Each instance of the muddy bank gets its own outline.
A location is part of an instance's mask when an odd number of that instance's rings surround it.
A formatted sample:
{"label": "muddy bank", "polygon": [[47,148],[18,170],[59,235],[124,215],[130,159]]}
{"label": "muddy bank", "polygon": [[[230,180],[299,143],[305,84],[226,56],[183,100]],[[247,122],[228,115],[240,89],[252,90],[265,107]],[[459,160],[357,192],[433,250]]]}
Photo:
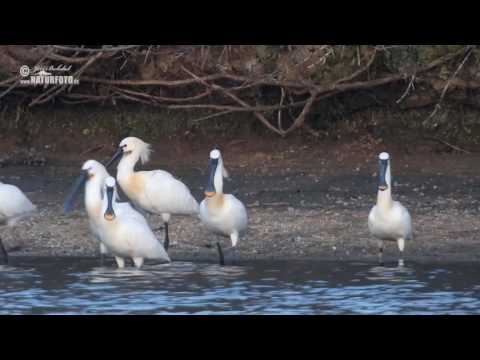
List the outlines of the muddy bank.
{"label": "muddy bank", "polygon": [[[241,240],[238,250],[241,259],[303,259],[376,260],[376,243],[368,234],[367,219],[368,213],[376,198],[376,154],[382,149],[376,148],[350,151],[348,157],[342,148],[293,147],[289,145],[269,154],[246,147],[223,152],[232,180],[225,183],[226,191],[233,193],[247,204],[250,222],[247,236]],[[399,200],[411,211],[414,228],[414,241],[407,243],[405,258],[417,261],[471,261],[480,259],[479,223],[478,216],[480,209],[480,175],[477,169],[480,156],[475,154],[441,155],[430,153],[409,155],[393,150],[394,197]],[[82,198],[78,198],[76,211],[67,215],[63,214],[62,205],[66,193],[82,162],[77,160],[66,167],[66,161],[41,167],[11,166],[3,168],[0,174],[0,181],[19,185],[38,206],[39,213],[14,230],[2,228],[2,236],[11,255],[98,256],[98,246],[89,231]],[[173,216],[170,227],[172,243],[170,252],[173,260],[193,260],[216,261],[215,239],[205,230],[197,218]],[[197,199],[201,201],[206,169],[205,155],[210,148],[206,147],[195,156],[178,157],[176,161],[157,153],[146,169],[163,168],[171,171],[188,185]],[[385,260],[396,260],[398,252],[394,243],[386,245]],[[160,218],[153,216],[149,219],[159,238],[163,239]]]}

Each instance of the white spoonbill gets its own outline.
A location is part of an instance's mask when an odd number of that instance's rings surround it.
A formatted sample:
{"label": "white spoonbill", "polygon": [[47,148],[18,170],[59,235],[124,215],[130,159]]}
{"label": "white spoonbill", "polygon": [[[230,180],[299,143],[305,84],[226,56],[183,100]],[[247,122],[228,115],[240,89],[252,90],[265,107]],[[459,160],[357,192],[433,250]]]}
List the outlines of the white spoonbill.
{"label": "white spoonbill", "polygon": [[102,211],[102,215],[100,219],[101,236],[104,243],[109,250],[115,257],[117,264],[119,268],[124,268],[125,264],[124,258],[131,258],[138,269],[142,266],[145,258],[159,260],[163,262],[170,262],[170,259],[164,248],[152,231],[145,218],[128,203],[117,203],[115,200],[115,192],[116,182],[113,177],[107,177],[105,181],[105,191],[106,195],[103,200]]}
{"label": "white spoonbill", "polygon": [[[0,223],[11,227],[16,225],[19,221],[32,214],[36,209],[36,207],[18,187],[0,182]],[[8,263],[8,254],[0,237],[0,259]]]}
{"label": "white spoonbill", "polygon": [[121,141],[118,150],[107,164],[107,167],[114,162],[117,158],[122,157],[117,168],[117,180],[122,190],[126,194],[136,207],[150,213],[161,215],[164,222],[165,232],[164,248],[168,251],[169,243],[168,223],[172,214],[178,214],[189,215],[198,214],[199,205],[185,184],[175,178],[168,172],[162,170],[144,171],[134,171],[135,164],[140,160],[144,165],[149,159],[151,151],[150,145],[138,138],[134,137],[127,137]]}
{"label": "white spoonbill", "polygon": [[[235,249],[240,235],[244,233],[247,228],[247,213],[244,204],[233,195],[223,193],[223,178],[228,176],[224,166],[220,150],[214,149],[210,154],[209,170],[207,184],[205,191],[205,199],[201,202],[199,216],[204,225],[215,234],[231,238],[232,249]],[[217,241],[217,246],[220,258],[220,263],[224,265],[223,254],[220,244]]]}
{"label": "white spoonbill", "polygon": [[85,185],[85,192],[84,201],[91,231],[94,236],[99,242],[100,246],[101,261],[103,264],[103,257],[108,253],[107,249],[101,241],[99,226],[99,221],[102,209],[102,202],[104,194],[104,182],[106,178],[110,176],[103,164],[95,160],[88,160],[83,165],[81,169],[81,173],[72,186],[64,204],[64,209],[68,214],[74,207],[74,202],[76,197],[83,185]]}
{"label": "white spoonbill", "polygon": [[[371,209],[368,219],[368,224],[370,232],[378,241],[379,251],[379,260],[382,264],[384,241],[396,241],[400,252],[403,253],[405,245],[405,240],[412,239],[412,224],[411,217],[407,209],[399,201],[393,201],[391,193],[391,176],[390,157],[388,153],[384,152],[379,155],[379,181],[377,199],[376,205]],[[403,259],[399,258],[399,265],[403,267]]]}

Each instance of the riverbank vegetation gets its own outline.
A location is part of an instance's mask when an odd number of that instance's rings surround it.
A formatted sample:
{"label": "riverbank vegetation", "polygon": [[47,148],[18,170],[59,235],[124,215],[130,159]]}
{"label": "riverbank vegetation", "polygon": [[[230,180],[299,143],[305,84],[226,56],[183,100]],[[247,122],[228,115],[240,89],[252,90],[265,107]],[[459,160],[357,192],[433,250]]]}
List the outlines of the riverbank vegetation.
{"label": "riverbank vegetation", "polygon": [[[15,129],[20,141],[27,142],[46,127],[57,126],[63,128],[79,125],[82,131],[92,134],[100,128],[124,133],[131,131],[149,134],[200,133],[206,129],[237,132],[269,133],[282,139],[296,135],[319,139],[339,139],[346,136],[409,137],[411,141],[432,141],[452,151],[474,151],[480,140],[478,117],[478,90],[480,86],[479,47],[474,45],[226,45],[220,46],[108,45],[93,47],[86,45],[5,45],[0,47],[0,106],[3,135]],[[19,68],[23,66],[69,67],[69,74],[80,80],[78,85],[61,84],[42,87],[21,84]],[[90,118],[104,118],[103,122],[85,120],[82,124],[68,125],[75,118],[58,115],[66,113],[101,114]],[[38,118],[48,113],[48,123],[28,120]]]}

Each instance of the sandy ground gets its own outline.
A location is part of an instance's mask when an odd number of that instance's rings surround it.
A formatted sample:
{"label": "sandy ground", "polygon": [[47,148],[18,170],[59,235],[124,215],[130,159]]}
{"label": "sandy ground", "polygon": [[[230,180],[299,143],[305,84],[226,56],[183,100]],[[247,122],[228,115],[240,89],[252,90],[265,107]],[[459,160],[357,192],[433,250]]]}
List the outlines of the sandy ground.
{"label": "sandy ground", "polygon": [[[376,155],[381,148],[327,149],[313,146],[297,147],[285,146],[269,153],[256,149],[242,150],[241,145],[232,145],[230,151],[224,151],[224,157],[232,179],[225,184],[225,191],[233,193],[247,205],[250,226],[246,235],[239,243],[238,254],[240,259],[303,259],[376,260],[376,242],[369,235],[367,224],[368,213],[376,198]],[[393,152],[394,198],[402,202],[411,212],[414,226],[414,240],[406,244],[405,259],[417,261],[470,261],[480,259],[479,215],[480,209],[480,173],[477,166],[480,156],[476,155],[441,154],[407,155]],[[85,158],[67,165],[59,163],[41,167],[23,166],[11,166],[1,169],[0,181],[17,185],[37,204],[40,212],[14,229],[2,228],[1,232],[4,242],[12,255],[98,256],[98,245],[90,234],[83,205],[83,194],[78,198],[76,211],[64,215],[62,208],[64,197]],[[173,260],[216,261],[215,238],[207,232],[198,219],[193,217],[173,216],[170,225],[172,243],[170,253]],[[145,169],[162,168],[172,172],[188,185],[197,199],[201,201],[207,166],[208,148],[193,156],[183,156],[181,161],[168,161],[159,154]],[[395,243],[387,244],[385,261],[397,260],[398,252]],[[160,217],[153,216],[148,219],[163,242]],[[93,157],[102,160],[106,155],[98,155]],[[228,246],[226,238],[223,243]]]}

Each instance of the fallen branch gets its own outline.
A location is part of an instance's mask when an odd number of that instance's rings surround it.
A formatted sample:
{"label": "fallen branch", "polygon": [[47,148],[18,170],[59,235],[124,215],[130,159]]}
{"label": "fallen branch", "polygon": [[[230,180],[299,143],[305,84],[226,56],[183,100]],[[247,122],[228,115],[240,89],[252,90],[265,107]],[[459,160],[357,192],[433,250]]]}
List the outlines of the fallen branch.
{"label": "fallen branch", "polygon": [[[206,87],[221,91],[222,92],[245,108],[251,108],[249,104],[239,98],[222,87],[214,84],[210,84],[205,80],[201,78],[194,74],[184,67],[182,66],[183,70],[190,75],[195,79],[205,85]],[[254,113],[261,122],[268,128],[278,134],[283,136],[283,132],[279,130],[270,124],[268,120],[259,112],[255,111]]]}
{"label": "fallen branch", "polygon": [[377,49],[375,48],[374,47],[372,56],[364,67],[358,70],[352,74],[348,76],[337,81],[336,80],[336,84],[338,84],[353,80],[355,78],[367,71],[371,66],[376,58],[377,53]]}
{"label": "fallen branch", "polygon": [[467,154],[471,154],[472,153],[468,151],[461,148],[446,141],[440,138],[436,137],[425,137],[425,139],[429,140],[433,140],[441,143],[457,151],[462,152]]}
{"label": "fallen branch", "polygon": [[105,146],[105,144],[99,144],[84,151],[79,155],[82,156],[95,152],[96,152],[104,148]]}
{"label": "fallen branch", "polygon": [[427,120],[433,117],[437,113],[441,106],[441,104],[450,85],[453,79],[455,79],[462,68],[472,53],[473,52],[473,48],[474,47],[471,46],[467,47],[466,54],[463,60],[449,79],[445,85],[442,91],[440,98],[433,111],[427,119]]}
{"label": "fallen branch", "polygon": [[227,111],[222,111],[212,114],[199,118],[192,120],[193,123],[196,123],[201,121],[218,117],[229,114],[234,113],[234,111],[230,110],[225,110]]}
{"label": "fallen branch", "polygon": [[141,46],[142,45],[133,45],[111,46],[104,46],[101,48],[89,48],[72,46],[56,45],[52,45],[52,47],[59,50],[63,50],[79,52],[83,52],[94,53],[110,51],[115,52],[127,50],[137,48]]}
{"label": "fallen branch", "polygon": [[414,76],[416,75],[412,75],[411,78],[411,79],[406,89],[402,95],[396,102],[398,104],[400,104],[409,93],[412,88],[415,88],[414,83],[416,77]]}
{"label": "fallen branch", "polygon": [[152,95],[145,93],[115,87],[114,89],[118,91],[126,94],[139,96],[153,101],[160,102],[189,102],[199,100],[210,95],[211,95],[212,91],[210,90],[205,91],[197,95],[189,97],[181,98],[168,97],[164,97],[156,95]]}
{"label": "fallen branch", "polygon": [[[215,111],[192,121],[198,122],[237,112],[250,112],[266,127],[280,136],[285,136],[301,127],[314,136],[321,134],[306,123],[314,105],[324,99],[337,95],[356,91],[369,90],[410,79],[407,88],[396,102],[401,104],[418,82],[429,83],[437,90],[439,83],[444,86],[433,115],[435,115],[448,92],[454,87],[461,89],[480,89],[480,82],[460,80],[457,76],[474,49],[471,45],[436,59],[430,63],[406,73],[391,74],[377,79],[364,76],[375,63],[380,51],[388,51],[389,47],[382,45],[372,46],[362,55],[357,47],[353,60],[356,71],[347,76],[329,83],[319,83],[314,75],[302,75],[302,71],[289,73],[278,68],[267,73],[264,66],[256,67],[259,62],[244,67],[247,75],[239,75],[243,70],[234,57],[245,49],[228,45],[220,47],[200,45],[200,58],[188,58],[195,55],[191,47],[181,48],[162,48],[152,45],[106,45],[96,48],[72,45],[45,45],[34,49],[35,60],[41,56],[49,65],[53,60],[81,66],[74,75],[80,78],[81,85],[75,88],[70,85],[59,85],[48,87],[43,91],[19,83],[19,75],[0,81],[0,98],[9,95],[30,99],[30,107],[58,99],[67,104],[104,103],[133,102],[166,109],[179,110],[207,109]],[[463,59],[454,74],[443,84],[440,79],[424,79],[421,75],[461,55]],[[315,66],[320,70],[329,56],[335,54],[333,46],[319,47],[327,52],[318,60],[307,48],[306,57],[298,58],[297,65],[307,63],[309,71]],[[280,90],[280,99],[254,104],[252,98],[256,92],[265,90],[268,95]],[[109,79],[83,75],[86,69],[92,66],[90,74],[98,73],[106,65],[116,66]],[[157,87],[179,89],[172,94],[184,94],[177,96],[163,96]],[[20,47],[23,59],[32,52],[26,47]],[[183,71],[185,78],[178,79],[177,69]],[[138,77],[138,73],[146,76],[147,80],[127,78]],[[163,60],[166,54],[171,54],[170,60]],[[290,115],[286,120],[285,108]],[[100,60],[112,59],[109,63]],[[143,73],[142,65],[147,67]],[[211,64],[212,59],[218,63]],[[165,73],[170,75],[162,78]],[[295,51],[290,47],[289,52]],[[290,111],[297,108],[301,110]]]}
{"label": "fallen branch", "polygon": [[[278,110],[277,121],[277,126],[280,131],[285,131],[283,130],[282,121],[282,110],[281,108]],[[285,97],[285,90],[282,86],[281,91],[281,97],[279,105],[281,107],[283,106],[283,104]]]}

